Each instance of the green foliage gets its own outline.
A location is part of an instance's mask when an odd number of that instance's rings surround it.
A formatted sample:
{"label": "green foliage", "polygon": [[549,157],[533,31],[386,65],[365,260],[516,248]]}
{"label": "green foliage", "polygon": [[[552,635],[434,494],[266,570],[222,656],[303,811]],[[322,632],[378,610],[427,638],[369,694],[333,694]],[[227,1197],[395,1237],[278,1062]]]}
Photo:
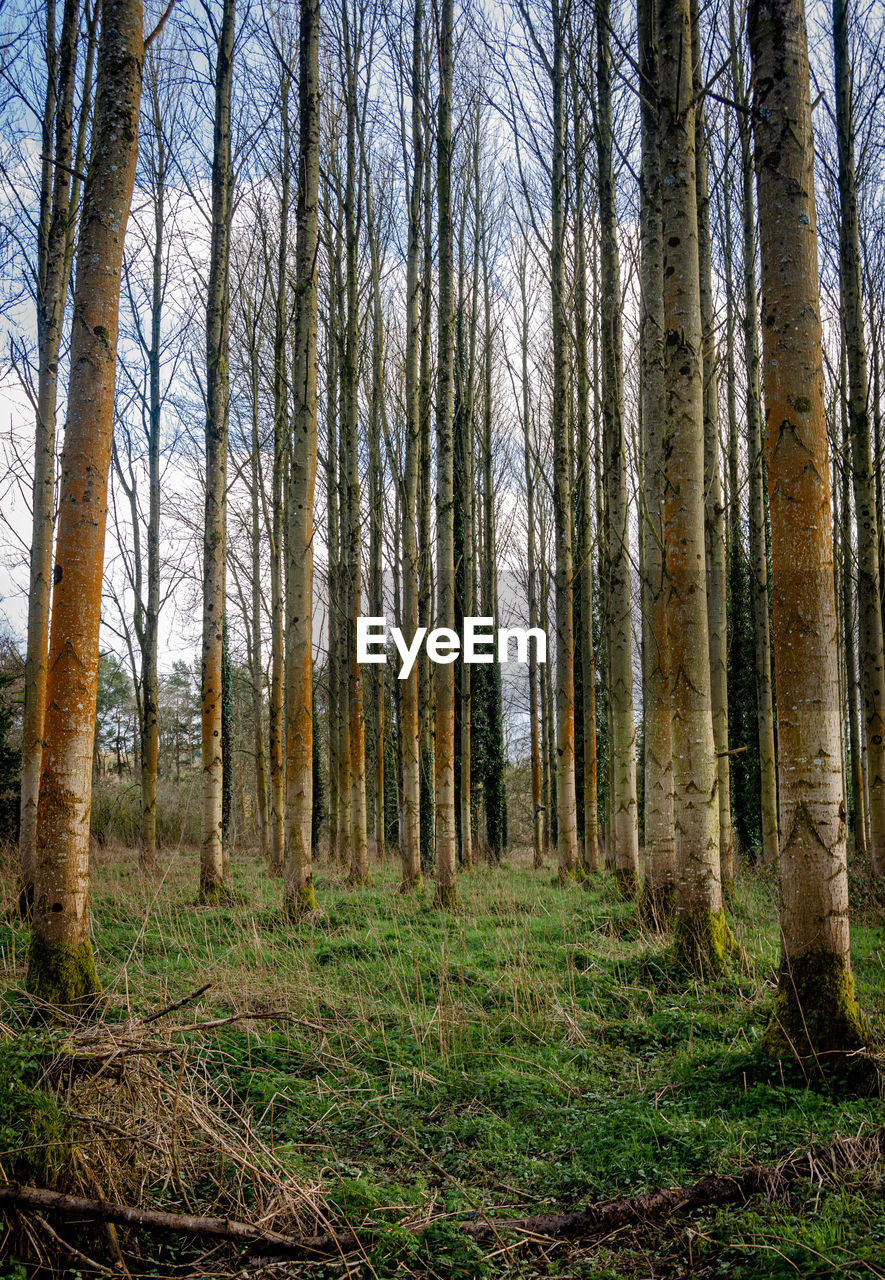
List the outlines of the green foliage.
{"label": "green foliage", "polygon": [[0,1178],[7,1181],[19,1181],[51,1186],[70,1158],[70,1131],[57,1100],[41,1084],[52,1042],[48,1032],[24,1031],[0,1040]]}

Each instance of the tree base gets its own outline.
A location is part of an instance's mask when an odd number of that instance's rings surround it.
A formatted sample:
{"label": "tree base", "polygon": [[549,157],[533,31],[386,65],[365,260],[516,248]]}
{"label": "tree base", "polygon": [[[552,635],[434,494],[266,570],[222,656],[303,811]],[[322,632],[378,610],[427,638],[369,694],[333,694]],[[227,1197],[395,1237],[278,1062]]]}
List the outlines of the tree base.
{"label": "tree base", "polygon": [[688,916],[676,917],[673,926],[673,949],[675,962],[682,967],[695,972],[710,976],[723,972],[730,960],[740,955],[740,948],[729,927],[723,907],[717,913],[704,908]]}
{"label": "tree base", "polygon": [[632,866],[625,868],[616,868],[614,874],[615,885],[619,896],[626,901],[633,901],[638,894],[640,885],[638,873]]}
{"label": "tree base", "polygon": [[398,892],[403,895],[414,893],[423,893],[424,889],[423,877],[420,872],[412,878],[404,877],[400,883]]}
{"label": "tree base", "polygon": [[870,1030],[856,1000],[853,979],[848,962],[844,956],[828,951],[813,951],[801,956],[782,959],[776,1000],[771,1020],[762,1038],[761,1047],[768,1056],[776,1058],[805,1058],[826,1059],[829,1066],[847,1066],[846,1055],[855,1054],[870,1043]]}
{"label": "tree base", "polygon": [[285,917],[290,920],[298,920],[313,912],[318,911],[318,904],[312,880],[307,883],[297,886],[293,892],[286,892],[283,909]]}
{"label": "tree base", "polygon": [[665,932],[669,930],[673,915],[675,903],[675,888],[673,884],[654,885],[646,878],[637,905],[637,918],[642,925],[657,932]]}
{"label": "tree base", "polygon": [[570,868],[558,867],[555,883],[561,886],[577,883],[582,883],[585,879],[585,872],[582,864],[578,864]]}
{"label": "tree base", "polygon": [[214,906],[230,904],[234,899],[231,891],[223,881],[208,883],[201,883],[198,895],[198,905]]}
{"label": "tree base", "polygon": [[61,942],[48,942],[33,932],[29,948],[26,989],[31,996],[47,1005],[70,1012],[81,1013],[88,1012],[94,1005],[101,989],[95,965],[91,942],[88,937],[76,946]]}
{"label": "tree base", "polygon": [[18,906],[19,918],[25,922],[30,922],[33,914],[34,888],[33,883],[23,883],[19,893]]}
{"label": "tree base", "polygon": [[461,905],[456,885],[445,885],[436,883],[433,901],[433,907],[439,909],[458,909]]}

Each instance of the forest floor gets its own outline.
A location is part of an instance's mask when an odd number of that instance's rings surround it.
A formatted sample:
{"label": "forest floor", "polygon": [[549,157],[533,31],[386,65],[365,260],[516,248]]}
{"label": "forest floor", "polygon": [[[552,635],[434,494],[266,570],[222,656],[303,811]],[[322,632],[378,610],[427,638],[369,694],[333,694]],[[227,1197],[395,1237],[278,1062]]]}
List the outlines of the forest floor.
{"label": "forest floor", "polygon": [[[295,927],[279,919],[281,888],[252,858],[235,857],[232,872],[238,899],[221,909],[195,907],[195,854],[168,854],[160,880],[142,881],[134,852],[102,850],[94,858],[92,902],[97,960],[108,1000],[103,1032],[27,1029],[23,984],[28,932],[7,909],[0,930],[0,1180],[14,1176],[86,1195],[197,1213],[220,1211],[289,1230],[322,1230],[325,1221],[366,1233],[365,1257],[349,1273],[342,1260],[274,1264],[264,1275],[327,1278],[346,1275],[469,1277],[753,1277],[885,1277],[885,1168],[859,1170],[839,1182],[798,1183],[788,1196],[621,1231],[591,1245],[480,1249],[459,1235],[452,1223],[479,1209],[499,1216],[571,1209],[777,1158],[882,1124],[882,1101],[839,1093],[762,1058],[755,1047],[771,1011],[777,955],[776,889],[771,880],[743,872],[730,916],[746,959],[709,986],[672,970],[663,938],[638,931],[607,879],[561,889],[549,868],[535,873],[518,858],[496,870],[481,868],[458,879],[463,911],[443,914],[397,892],[397,866],[375,867],[373,887],[353,890],[324,862],[316,870],[320,915]],[[119,1233],[127,1268],[134,1275],[231,1275],[241,1266],[233,1252],[198,1242]],[[885,1037],[885,959],[881,921],[868,903],[852,931],[857,990],[881,1040]],[[47,1250],[46,1236],[13,1215],[0,1234],[0,1276],[24,1276],[29,1248]],[[70,1274],[90,1274],[83,1257],[114,1269],[100,1240],[68,1230]],[[200,999],[139,1029],[136,1021],[212,981]],[[400,1228],[433,1220],[420,1244]],[[255,1014],[218,1027],[217,1019]]]}

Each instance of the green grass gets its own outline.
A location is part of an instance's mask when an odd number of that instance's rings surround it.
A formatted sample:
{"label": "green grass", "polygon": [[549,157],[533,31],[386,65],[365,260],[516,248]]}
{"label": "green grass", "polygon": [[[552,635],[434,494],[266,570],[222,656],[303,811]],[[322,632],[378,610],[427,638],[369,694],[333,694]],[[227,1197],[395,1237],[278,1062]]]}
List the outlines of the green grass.
{"label": "green grass", "polygon": [[[506,866],[460,877],[461,912],[433,912],[423,899],[398,895],[396,866],[373,868],[374,886],[352,890],[325,864],[317,869],[320,918],[293,925],[280,918],[281,887],[249,859],[234,860],[234,885],[243,901],[216,909],[196,908],[194,854],[177,853],[164,883],[141,884],[133,858],[104,852],[96,866],[92,902],[97,963],[115,1016],[151,1012],[212,979],[214,986],[187,1017],[284,1010],[297,1021],[270,1018],[214,1031],[203,1059],[293,1175],[320,1186],[336,1217],[354,1226],[382,1228],[373,1258],[375,1275],[635,1277],[696,1275],[706,1277],[885,1276],[885,1233],[881,1170],[852,1185],[801,1188],[787,1200],[726,1210],[626,1234],[590,1248],[517,1258],[486,1257],[438,1223],[434,1241],[415,1247],[394,1230],[399,1223],[484,1209],[501,1214],[562,1210],[774,1159],[817,1142],[883,1123],[881,1102],[808,1086],[799,1069],[771,1064],[756,1049],[772,1006],[777,949],[775,887],[744,877],[730,919],[746,961],[707,986],[671,969],[664,939],[639,932],[609,879],[559,888],[551,873]],[[853,954],[859,998],[880,1035],[885,1004],[885,962],[878,923],[853,927]],[[0,929],[0,959],[12,984],[22,980],[27,933],[9,919]]]}

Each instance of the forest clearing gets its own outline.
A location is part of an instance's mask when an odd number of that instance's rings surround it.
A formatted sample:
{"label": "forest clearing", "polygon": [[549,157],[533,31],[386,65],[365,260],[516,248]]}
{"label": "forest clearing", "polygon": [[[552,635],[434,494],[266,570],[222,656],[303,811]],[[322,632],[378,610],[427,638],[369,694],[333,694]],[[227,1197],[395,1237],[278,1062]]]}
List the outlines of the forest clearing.
{"label": "forest clearing", "polygon": [[0,0],[0,1277],[210,1276],[635,1278],[885,1276],[885,421],[885,0]]}

